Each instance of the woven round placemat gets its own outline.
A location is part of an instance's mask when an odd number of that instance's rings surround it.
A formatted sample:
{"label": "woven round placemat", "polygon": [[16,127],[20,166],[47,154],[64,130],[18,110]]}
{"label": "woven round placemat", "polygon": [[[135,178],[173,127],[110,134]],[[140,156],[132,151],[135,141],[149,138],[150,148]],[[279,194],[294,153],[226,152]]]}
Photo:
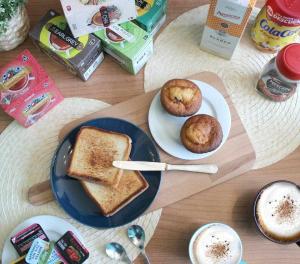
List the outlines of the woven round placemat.
{"label": "woven round placemat", "polygon": [[256,162],[254,166],[256,169],[270,165],[280,160],[296,149],[300,143],[300,100],[299,91],[291,98],[288,101],[279,103],[270,101],[257,93],[255,89],[256,84],[263,67],[274,55],[263,53],[256,49],[250,39],[250,27],[260,9],[255,8],[250,19],[250,21],[239,46],[231,61],[228,61],[203,51],[199,47],[203,25],[205,24],[208,10],[208,4],[191,10],[182,15],[169,24],[159,36],[155,42],[155,50],[154,54],[148,63],[145,70],[144,85],[146,91],[161,87],[168,80],[174,78],[182,78],[203,71],[210,71],[215,73],[221,77],[230,96],[247,131],[256,153]]}
{"label": "woven round placemat", "polygon": [[[33,206],[28,203],[27,198],[27,191],[33,185],[49,178],[50,163],[54,152],[58,144],[58,133],[65,124],[73,120],[104,108],[109,105],[97,100],[80,98],[67,98],[60,104],[35,124],[27,129],[23,128],[14,121],[4,130],[0,136],[0,188],[1,192],[0,197],[0,217],[1,221],[0,236],[0,248],[2,249],[5,240],[13,228],[24,220],[33,216],[46,214],[58,216],[63,218],[78,228],[84,239],[84,243],[90,252],[90,256],[86,263],[114,263],[105,255],[104,246],[106,243],[114,241],[123,244],[131,259],[136,258],[139,252],[129,241],[126,236],[126,226],[112,229],[100,230],[85,226],[69,218],[58,205],[55,201],[41,206]],[[159,220],[161,213],[161,209],[143,216],[133,222],[144,227],[146,235],[147,243],[151,239]]]}

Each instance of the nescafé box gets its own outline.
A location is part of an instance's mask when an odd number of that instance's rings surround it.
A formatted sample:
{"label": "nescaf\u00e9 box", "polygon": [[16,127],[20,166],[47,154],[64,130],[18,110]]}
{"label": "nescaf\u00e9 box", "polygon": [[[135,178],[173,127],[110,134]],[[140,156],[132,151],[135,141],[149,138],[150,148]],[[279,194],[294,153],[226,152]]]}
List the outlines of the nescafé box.
{"label": "nescaf\u00e9 box", "polygon": [[30,32],[30,36],[35,44],[45,53],[54,60],[62,64],[72,73],[79,76],[82,80],[86,81],[101,63],[104,59],[101,43],[98,38],[91,34],[86,35],[76,38],[74,38],[64,16],[62,16],[53,10],[49,10],[45,16],[40,21]]}
{"label": "nescaf\u00e9 box", "polygon": [[136,0],[136,6],[138,14],[138,17],[134,20],[136,24],[137,24],[147,32],[152,34],[157,32],[164,22],[167,9],[167,0]]}
{"label": "nescaf\u00e9 box", "polygon": [[94,34],[101,40],[103,45],[104,51],[116,59],[119,64],[125,69],[131,73],[134,74],[138,73],[153,53],[153,40],[152,36],[132,22],[129,21],[118,25],[114,24],[107,28],[99,31]]}

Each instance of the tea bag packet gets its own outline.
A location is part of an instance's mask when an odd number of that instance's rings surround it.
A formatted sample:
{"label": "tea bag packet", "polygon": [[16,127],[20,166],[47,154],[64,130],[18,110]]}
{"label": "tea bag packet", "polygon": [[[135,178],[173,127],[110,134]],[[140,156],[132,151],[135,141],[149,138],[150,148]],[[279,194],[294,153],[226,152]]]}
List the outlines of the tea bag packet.
{"label": "tea bag packet", "polygon": [[43,68],[39,65],[35,58],[32,56],[28,50],[25,50],[14,60],[0,69],[0,105],[5,108],[18,98],[35,86],[40,82],[47,77],[47,75]]}
{"label": "tea bag packet", "polygon": [[29,127],[33,124],[55,106],[64,99],[63,97],[53,81],[49,78],[47,74],[28,50],[24,50],[17,58],[17,59],[7,65],[0,70],[1,74],[0,99],[0,105],[6,113],[16,119],[19,123],[25,127]]}
{"label": "tea bag packet", "polygon": [[102,50],[101,43],[93,34],[89,34],[76,38],[74,37],[64,16],[62,16],[53,10],[49,10],[45,16],[40,21],[31,31],[29,35],[38,48],[59,63],[63,65],[72,73],[79,76],[84,81],[88,80],[96,69],[101,63],[104,57]]}
{"label": "tea bag packet", "polygon": [[135,23],[151,35],[154,36],[159,30],[164,23],[166,19],[167,4],[167,0],[135,0],[136,8],[137,8],[138,16],[134,21]]}
{"label": "tea bag packet", "polygon": [[69,24],[74,37],[78,37],[84,35],[95,32],[110,26],[113,24],[117,24],[125,22],[132,20],[137,17],[137,12],[135,6],[135,0],[61,0],[61,2],[64,12],[66,18]]}
{"label": "tea bag packet", "polygon": [[132,22],[130,21],[117,25],[112,25],[105,29],[96,32],[95,34],[102,42],[104,51],[110,55],[125,69],[129,72],[133,74],[137,74],[151,56],[153,52],[153,40],[152,36]]}
{"label": "tea bag packet", "polygon": [[53,81],[49,78],[47,78],[31,89],[30,93],[24,94],[24,96],[15,101],[10,106],[10,107],[4,111],[14,118],[22,125],[25,127],[28,127],[32,125],[36,122],[49,111],[62,101],[63,97],[60,92],[55,85]]}
{"label": "tea bag packet", "polygon": [[14,247],[18,253],[19,256],[22,256],[26,254],[29,250],[33,242],[36,238],[40,238],[42,240],[49,241],[48,237],[42,228],[39,224],[35,223],[19,232],[12,237],[11,238],[11,242]]}
{"label": "tea bag packet", "polygon": [[75,235],[72,231],[67,231],[55,244],[55,246],[58,253],[70,264],[80,264],[84,262],[88,259],[89,255],[89,252],[81,242]]}
{"label": "tea bag packet", "polygon": [[33,242],[31,247],[25,258],[26,263],[31,264],[67,264],[67,262],[63,260],[63,259],[57,252],[55,248],[55,243],[51,241],[52,242],[48,242],[43,240],[39,238],[38,238],[33,241]]}

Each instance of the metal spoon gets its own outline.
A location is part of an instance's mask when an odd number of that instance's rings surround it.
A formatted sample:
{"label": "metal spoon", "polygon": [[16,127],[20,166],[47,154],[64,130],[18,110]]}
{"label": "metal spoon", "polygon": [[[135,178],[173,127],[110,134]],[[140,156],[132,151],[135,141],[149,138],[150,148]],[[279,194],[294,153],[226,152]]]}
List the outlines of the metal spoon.
{"label": "metal spoon", "polygon": [[112,259],[122,261],[128,264],[133,264],[133,263],[129,258],[123,246],[118,243],[114,242],[106,244],[106,254]]}
{"label": "metal spoon", "polygon": [[141,253],[144,258],[144,263],[149,264],[150,264],[150,262],[148,257],[146,254],[144,246],[145,240],[145,233],[142,227],[138,225],[133,225],[128,228],[127,233],[128,237],[133,244],[138,247],[141,251]]}

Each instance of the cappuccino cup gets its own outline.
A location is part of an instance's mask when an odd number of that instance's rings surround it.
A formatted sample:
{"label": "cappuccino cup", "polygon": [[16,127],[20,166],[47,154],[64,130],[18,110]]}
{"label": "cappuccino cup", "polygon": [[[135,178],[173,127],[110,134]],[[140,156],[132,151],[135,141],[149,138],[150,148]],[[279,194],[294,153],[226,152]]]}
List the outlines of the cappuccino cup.
{"label": "cappuccino cup", "polygon": [[273,182],[263,187],[259,192],[254,202],[254,219],[257,227],[263,236],[276,243],[285,244],[297,243],[300,247],[300,187],[292,182],[283,180],[279,181]]}
{"label": "cappuccino cup", "polygon": [[189,255],[190,259],[193,264],[247,264],[242,259],[243,249],[241,240],[236,231],[229,226],[221,223],[209,223],[199,228],[193,235],[190,241],[189,246]]}

